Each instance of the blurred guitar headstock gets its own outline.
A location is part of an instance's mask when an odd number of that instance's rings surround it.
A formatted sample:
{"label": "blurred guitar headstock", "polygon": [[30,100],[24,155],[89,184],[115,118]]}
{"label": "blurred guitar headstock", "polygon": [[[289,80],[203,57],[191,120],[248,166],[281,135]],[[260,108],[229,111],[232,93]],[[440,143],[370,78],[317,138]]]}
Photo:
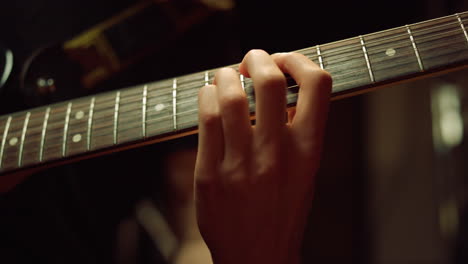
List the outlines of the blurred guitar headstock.
{"label": "blurred guitar headstock", "polygon": [[230,0],[219,1],[203,0],[179,0],[175,1],[159,0],[146,0],[138,3],[73,37],[61,43],[57,43],[37,50],[24,65],[21,76],[21,89],[28,103],[33,106],[56,102],[95,92],[100,84],[113,78],[139,62],[146,57],[163,52],[182,36],[214,15],[231,10],[234,6],[234,1]]}

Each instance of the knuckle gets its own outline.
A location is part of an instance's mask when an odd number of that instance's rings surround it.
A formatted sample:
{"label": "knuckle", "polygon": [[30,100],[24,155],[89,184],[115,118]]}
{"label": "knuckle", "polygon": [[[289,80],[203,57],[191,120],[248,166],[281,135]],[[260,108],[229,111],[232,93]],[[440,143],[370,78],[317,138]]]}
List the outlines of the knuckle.
{"label": "knuckle", "polygon": [[312,67],[308,67],[305,71],[307,78],[303,81],[307,81],[310,84],[316,86],[320,88],[331,88],[332,84],[332,78],[330,74],[326,71],[321,69],[319,69]]}
{"label": "knuckle", "polygon": [[[206,126],[212,126],[217,125],[221,118],[221,116],[217,107],[206,107],[206,105],[203,107],[199,107],[199,122],[203,123]],[[198,98],[199,100],[199,104],[203,104],[202,105],[207,103],[206,101],[212,99],[210,98],[214,95],[213,94],[210,90],[217,88],[213,85],[206,85],[199,90]]]}
{"label": "knuckle", "polygon": [[253,49],[248,52],[247,51],[246,58],[253,57],[263,56],[268,54],[267,52],[261,49]]}
{"label": "knuckle", "polygon": [[256,174],[258,178],[268,178],[276,171],[275,162],[271,161],[266,161],[268,162],[264,162],[258,166]]}
{"label": "knuckle", "polygon": [[235,74],[237,74],[236,70],[235,70],[232,68],[227,67],[223,67],[223,68],[218,69],[215,74],[215,78],[219,78],[223,76]]}
{"label": "knuckle", "polygon": [[242,109],[247,106],[247,100],[245,94],[239,93],[229,93],[231,94],[226,94],[220,97],[219,102],[221,109],[231,111],[229,110],[236,111]]}
{"label": "knuckle", "polygon": [[265,69],[258,72],[257,76],[259,83],[260,87],[257,87],[260,89],[272,87],[284,88],[286,85],[286,80],[284,76],[280,71],[276,70],[269,69]]}
{"label": "knuckle", "polygon": [[214,85],[206,85],[199,89],[198,94],[198,100],[199,104],[204,102],[212,96],[213,92],[216,88]]}
{"label": "knuckle", "polygon": [[229,157],[228,162],[225,162],[222,168],[223,174],[225,177],[227,184],[232,185],[234,185],[241,184],[246,177],[247,173],[247,164],[246,159],[242,156],[241,155],[234,158],[230,158]]}
{"label": "knuckle", "polygon": [[214,85],[206,85],[202,87],[198,92],[198,97],[201,98],[205,96],[207,94],[209,89],[213,89],[214,87]]}
{"label": "knuckle", "polygon": [[277,171],[281,163],[281,149],[277,146],[268,146],[270,147],[265,147],[266,151],[261,155],[257,158],[257,160],[256,173],[257,177],[261,178],[265,177],[268,178],[277,173]]}
{"label": "knuckle", "polygon": [[332,76],[326,71],[319,69],[321,70],[317,70],[315,74],[316,74],[317,82],[319,86],[324,87],[331,87],[332,83]]}
{"label": "knuckle", "polygon": [[290,61],[301,60],[299,59],[307,58],[307,57],[299,53],[295,52],[287,52],[289,53],[285,53],[284,56],[285,60]]}
{"label": "knuckle", "polygon": [[206,112],[200,112],[199,122],[203,123],[204,126],[208,128],[217,126],[220,122],[221,119],[221,115],[217,112],[208,112],[204,111]]}

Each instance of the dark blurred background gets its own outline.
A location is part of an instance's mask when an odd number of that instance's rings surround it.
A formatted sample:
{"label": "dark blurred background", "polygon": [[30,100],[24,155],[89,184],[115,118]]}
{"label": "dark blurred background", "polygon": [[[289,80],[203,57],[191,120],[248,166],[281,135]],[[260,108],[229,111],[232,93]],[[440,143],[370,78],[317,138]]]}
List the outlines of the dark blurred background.
{"label": "dark blurred background", "polygon": [[[304,263],[365,263],[380,264],[407,263],[422,264],[445,263],[468,263],[466,193],[467,180],[465,131],[467,74],[466,70],[390,87],[372,93],[332,102],[323,163],[318,180],[318,188],[304,244]],[[201,12],[189,3],[196,1],[153,1],[158,5],[155,23],[140,22],[108,31],[112,44],[121,48],[118,55],[131,57],[124,50],[137,51],[141,42],[128,41],[133,38],[155,43],[153,49],[88,87],[77,85],[77,66],[64,61],[63,52],[57,52],[57,46],[140,2],[135,0],[40,0],[17,0],[0,2],[0,47],[11,50],[14,57],[11,75],[0,91],[0,113],[3,114],[71,98],[237,63],[249,49],[260,48],[271,52],[290,51],[468,10],[468,1],[456,0],[407,1],[402,0],[368,1],[263,1],[259,0],[205,1],[208,12],[189,21],[184,18]],[[196,138],[191,138],[111,155],[51,169],[33,176],[0,198],[0,263],[110,263],[115,228],[120,220],[131,214],[136,201],[153,192],[164,192],[161,187],[148,188],[147,181],[162,185],[160,180],[152,179],[158,171],[157,163],[167,150],[195,145]],[[441,130],[445,108],[437,106],[450,99],[462,128],[458,140],[445,143]],[[32,87],[27,74],[33,71],[52,73],[67,71],[57,78],[62,84],[53,89],[39,92]],[[178,15],[171,13],[179,8],[184,11]]]}

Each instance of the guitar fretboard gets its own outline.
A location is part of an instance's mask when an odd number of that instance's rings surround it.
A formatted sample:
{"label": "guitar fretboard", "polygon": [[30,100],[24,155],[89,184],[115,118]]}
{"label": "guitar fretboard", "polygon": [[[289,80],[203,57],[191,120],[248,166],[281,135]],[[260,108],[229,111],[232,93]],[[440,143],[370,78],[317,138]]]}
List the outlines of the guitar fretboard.
{"label": "guitar fretboard", "polygon": [[[0,174],[11,171],[115,147],[134,143],[196,129],[198,120],[197,97],[199,88],[212,82],[215,69],[197,73],[73,100],[37,108],[0,117]],[[462,13],[335,42],[296,51],[305,55],[331,74],[333,79],[333,95],[342,95],[361,89],[375,86],[460,65],[466,65],[468,60],[468,12]],[[252,81],[240,74],[240,80],[247,94],[251,113],[255,111],[255,100]],[[289,105],[294,105],[297,99],[298,87],[290,80],[287,91],[287,101]],[[237,70],[238,65],[231,66]]]}

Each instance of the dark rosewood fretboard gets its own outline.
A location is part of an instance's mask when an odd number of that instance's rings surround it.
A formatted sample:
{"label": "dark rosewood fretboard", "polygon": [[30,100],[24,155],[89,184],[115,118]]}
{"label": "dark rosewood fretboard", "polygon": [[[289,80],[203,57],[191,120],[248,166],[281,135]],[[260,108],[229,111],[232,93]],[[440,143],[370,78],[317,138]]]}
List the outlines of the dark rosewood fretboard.
{"label": "dark rosewood fretboard", "polygon": [[[165,137],[196,129],[197,123],[197,97],[198,89],[212,81],[214,70],[207,71],[156,82],[37,108],[0,117],[0,174],[45,163],[76,156]],[[337,97],[400,80],[466,65],[468,60],[468,12],[458,14],[371,34],[361,36],[297,51],[307,56],[331,74],[334,82],[333,95]],[[252,81],[240,75],[240,79],[247,93],[251,112],[255,109]],[[297,97],[297,86],[291,82],[287,94],[289,106],[295,104]]]}

